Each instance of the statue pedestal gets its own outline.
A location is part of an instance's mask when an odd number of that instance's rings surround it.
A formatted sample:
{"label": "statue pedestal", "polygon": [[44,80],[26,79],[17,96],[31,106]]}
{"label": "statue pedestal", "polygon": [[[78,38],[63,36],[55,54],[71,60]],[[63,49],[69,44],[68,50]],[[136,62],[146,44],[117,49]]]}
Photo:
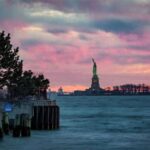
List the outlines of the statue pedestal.
{"label": "statue pedestal", "polygon": [[92,79],[91,90],[94,90],[92,91],[96,90],[95,91],[100,90],[99,79],[97,75],[93,75]]}
{"label": "statue pedestal", "polygon": [[86,94],[89,95],[93,95],[91,96],[96,95],[104,95],[104,91],[101,87],[100,89],[99,80],[99,79],[97,75],[93,75],[92,80],[91,87],[90,88],[86,90]]}

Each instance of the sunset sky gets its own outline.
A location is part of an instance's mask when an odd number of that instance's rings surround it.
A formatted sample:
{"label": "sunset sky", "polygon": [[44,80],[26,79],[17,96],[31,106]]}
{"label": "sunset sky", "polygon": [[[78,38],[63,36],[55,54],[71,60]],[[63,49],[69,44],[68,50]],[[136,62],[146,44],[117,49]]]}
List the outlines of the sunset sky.
{"label": "sunset sky", "polygon": [[5,30],[6,33],[11,33],[11,40],[14,46],[15,47],[19,46],[20,50],[19,55],[24,61],[24,69],[26,70],[30,69],[37,73],[43,73],[50,81],[51,90],[56,90],[61,86],[66,91],[71,91],[77,89],[84,89],[89,87],[91,83],[92,73],[92,58],[94,58],[97,64],[101,87],[105,87],[127,83],[145,83],[150,85],[150,0],[0,0],[0,31]]}

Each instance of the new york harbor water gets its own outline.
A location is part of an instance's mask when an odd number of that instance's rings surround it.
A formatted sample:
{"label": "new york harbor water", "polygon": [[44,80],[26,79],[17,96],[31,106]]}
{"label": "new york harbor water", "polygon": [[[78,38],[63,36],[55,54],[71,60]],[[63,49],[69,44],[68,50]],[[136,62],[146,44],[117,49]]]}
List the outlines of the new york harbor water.
{"label": "new york harbor water", "polygon": [[29,138],[13,138],[9,135],[4,137],[4,138],[0,143],[0,150],[58,150],[150,150],[150,96],[80,96],[60,96],[56,98],[57,102],[60,107],[60,115],[61,119],[60,122],[61,126],[59,130],[51,131],[32,131],[32,136]]}

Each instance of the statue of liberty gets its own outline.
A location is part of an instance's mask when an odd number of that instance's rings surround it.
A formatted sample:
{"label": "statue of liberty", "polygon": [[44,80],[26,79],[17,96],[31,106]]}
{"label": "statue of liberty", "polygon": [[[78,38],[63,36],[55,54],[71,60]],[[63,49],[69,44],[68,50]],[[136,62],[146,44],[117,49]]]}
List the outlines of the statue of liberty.
{"label": "statue of liberty", "polygon": [[92,57],[93,65],[93,76],[97,76],[97,67],[96,63]]}
{"label": "statue of liberty", "polygon": [[99,91],[100,90],[99,79],[98,75],[97,74],[97,65],[94,59],[92,57],[93,65],[93,74],[91,86],[91,90],[94,91]]}

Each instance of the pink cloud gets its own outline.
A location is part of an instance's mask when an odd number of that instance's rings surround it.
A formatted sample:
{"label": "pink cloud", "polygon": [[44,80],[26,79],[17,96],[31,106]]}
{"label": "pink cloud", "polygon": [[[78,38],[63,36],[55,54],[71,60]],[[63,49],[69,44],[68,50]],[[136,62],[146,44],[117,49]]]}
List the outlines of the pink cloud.
{"label": "pink cloud", "polygon": [[0,24],[1,27],[0,27],[2,30],[6,30],[7,32],[11,32],[11,33],[15,31],[16,30],[20,30],[24,27],[27,26],[27,23],[21,21],[15,20],[3,20],[5,21],[1,21]]}
{"label": "pink cloud", "polygon": [[[146,31],[142,34],[132,34],[126,35],[124,34],[120,35],[120,38],[126,42],[129,46],[136,46],[138,49],[138,46],[141,47],[141,51],[142,49],[142,45],[143,47],[143,52],[144,50],[144,46],[149,46],[150,44],[149,40],[150,38],[150,32],[148,31]],[[148,49],[150,48],[148,47],[147,47]]]}

